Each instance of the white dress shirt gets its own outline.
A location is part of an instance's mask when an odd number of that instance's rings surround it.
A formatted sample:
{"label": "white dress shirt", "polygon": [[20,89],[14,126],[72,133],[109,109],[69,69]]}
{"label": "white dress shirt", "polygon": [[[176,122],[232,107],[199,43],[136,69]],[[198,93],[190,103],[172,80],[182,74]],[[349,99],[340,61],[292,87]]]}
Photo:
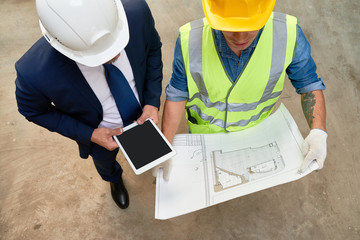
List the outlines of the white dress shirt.
{"label": "white dress shirt", "polygon": [[[108,85],[105,77],[103,65],[98,66],[94,67],[90,67],[77,63],[80,70],[88,83],[101,103],[103,111],[103,119],[100,123],[98,127],[104,127],[114,129],[123,127],[123,122],[118,109],[115,102]],[[125,50],[122,50],[117,60],[112,63],[115,66],[121,71],[127,80],[137,99],[139,102],[139,98],[135,83],[134,77],[130,63],[126,54]]]}

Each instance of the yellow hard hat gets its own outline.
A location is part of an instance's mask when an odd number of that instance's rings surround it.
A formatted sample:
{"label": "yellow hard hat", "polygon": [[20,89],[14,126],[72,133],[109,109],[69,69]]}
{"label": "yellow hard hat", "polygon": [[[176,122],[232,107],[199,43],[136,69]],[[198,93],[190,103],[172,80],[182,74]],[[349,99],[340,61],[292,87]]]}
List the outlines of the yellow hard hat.
{"label": "yellow hard hat", "polygon": [[265,24],[269,18],[273,10],[276,0],[203,0],[203,7],[205,15],[211,27],[218,30],[234,32],[251,31],[258,30],[262,28]]}

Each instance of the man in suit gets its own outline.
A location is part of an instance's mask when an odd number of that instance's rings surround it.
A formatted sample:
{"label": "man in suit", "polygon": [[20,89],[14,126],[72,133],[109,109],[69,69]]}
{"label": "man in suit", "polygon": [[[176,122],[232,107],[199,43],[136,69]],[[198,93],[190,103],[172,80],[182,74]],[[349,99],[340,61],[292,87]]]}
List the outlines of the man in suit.
{"label": "man in suit", "polygon": [[[141,125],[148,117],[158,124],[158,111],[160,104],[162,73],[161,46],[160,38],[154,26],[154,21],[149,8],[144,0],[94,0],[82,1],[77,5],[71,0],[37,0],[36,4],[43,37],[34,44],[15,65],[17,73],[16,86],[16,97],[19,111],[26,119],[51,131],[56,132],[77,142],[81,158],[92,156],[97,171],[104,180],[110,182],[112,196],[117,205],[124,210],[129,204],[129,196],[122,180],[122,168],[115,159],[119,148],[111,136],[122,134],[122,128],[130,122],[136,121]],[[133,98],[141,111],[132,113],[128,116],[123,113],[114,91],[124,88],[113,89],[106,74],[107,69],[114,66],[125,81],[129,96],[125,99]]]}

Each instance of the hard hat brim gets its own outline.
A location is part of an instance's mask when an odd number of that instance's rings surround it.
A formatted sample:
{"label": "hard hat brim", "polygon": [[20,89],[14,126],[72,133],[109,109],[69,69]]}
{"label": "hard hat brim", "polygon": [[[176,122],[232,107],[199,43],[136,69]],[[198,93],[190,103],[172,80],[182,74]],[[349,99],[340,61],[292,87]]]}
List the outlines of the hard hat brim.
{"label": "hard hat brim", "polygon": [[207,0],[203,0],[203,9],[207,20],[210,26],[214,29],[223,31],[236,32],[253,31],[261,29],[266,23],[270,17],[272,13],[275,4],[275,0],[271,2],[266,10],[260,14],[257,14],[250,17],[222,17],[212,12]]}

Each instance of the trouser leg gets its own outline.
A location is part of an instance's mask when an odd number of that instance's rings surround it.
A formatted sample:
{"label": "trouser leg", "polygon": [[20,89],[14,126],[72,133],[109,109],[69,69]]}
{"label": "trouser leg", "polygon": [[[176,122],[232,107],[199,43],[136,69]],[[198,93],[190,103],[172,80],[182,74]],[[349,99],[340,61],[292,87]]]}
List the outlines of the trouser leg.
{"label": "trouser leg", "polygon": [[120,149],[116,149],[112,151],[110,151],[96,144],[93,144],[90,154],[92,157],[96,168],[103,180],[116,183],[120,180],[123,171],[120,165],[116,160],[116,156],[119,150]]}

